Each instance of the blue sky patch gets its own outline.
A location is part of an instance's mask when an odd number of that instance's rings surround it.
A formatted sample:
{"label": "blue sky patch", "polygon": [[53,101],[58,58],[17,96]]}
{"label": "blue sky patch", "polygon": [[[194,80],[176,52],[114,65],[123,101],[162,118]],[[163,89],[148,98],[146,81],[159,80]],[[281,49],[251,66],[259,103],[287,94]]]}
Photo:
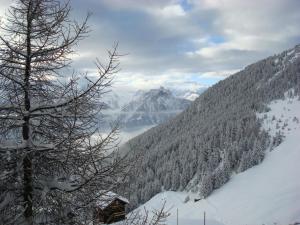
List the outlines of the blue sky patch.
{"label": "blue sky patch", "polygon": [[225,38],[222,36],[210,36],[209,39],[209,41],[215,44],[220,44],[225,42]]}
{"label": "blue sky patch", "polygon": [[194,75],[190,75],[189,78],[190,81],[195,82],[202,84],[206,86],[211,86],[215,84],[219,81],[223,79],[224,78],[218,77],[204,77],[200,75],[196,74],[192,74]]}
{"label": "blue sky patch", "polygon": [[189,3],[188,0],[181,0],[180,3],[181,7],[185,10],[183,11],[190,11],[192,8],[192,4]]}

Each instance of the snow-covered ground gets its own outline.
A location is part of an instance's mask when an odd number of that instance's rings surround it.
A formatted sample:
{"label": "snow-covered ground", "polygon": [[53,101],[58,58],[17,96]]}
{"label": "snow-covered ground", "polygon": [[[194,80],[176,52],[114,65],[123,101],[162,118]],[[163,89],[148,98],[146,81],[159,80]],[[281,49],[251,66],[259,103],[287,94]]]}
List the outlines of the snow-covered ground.
{"label": "snow-covered ground", "polygon": [[[194,203],[194,199],[198,197],[197,194],[182,192],[163,192],[157,195],[139,208],[142,209],[145,207],[149,210],[160,208],[165,200],[166,202],[166,207],[171,214],[167,221],[167,225],[176,225],[176,213],[178,208],[179,225],[198,225],[203,224],[203,215],[206,211],[206,225],[213,225],[286,225],[293,224],[300,221],[300,101],[298,97],[294,97],[272,102],[269,106],[271,110],[267,113],[257,115],[264,119],[263,128],[270,131],[270,135],[274,136],[280,131],[285,137],[280,145],[267,153],[265,159],[261,164],[250,169],[244,172],[233,176],[229,182],[219,189],[215,191],[207,198]],[[188,195],[190,200],[184,203]]]}

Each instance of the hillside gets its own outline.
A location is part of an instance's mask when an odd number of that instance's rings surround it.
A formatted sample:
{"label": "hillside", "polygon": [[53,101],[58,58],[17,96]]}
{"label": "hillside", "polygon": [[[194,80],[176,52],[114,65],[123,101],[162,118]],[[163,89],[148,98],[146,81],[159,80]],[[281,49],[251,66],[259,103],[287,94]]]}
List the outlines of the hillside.
{"label": "hillside", "polygon": [[242,172],[262,162],[267,149],[275,149],[285,138],[278,129],[273,138],[268,129],[263,128],[262,120],[257,114],[270,111],[269,103],[274,100],[283,98],[287,93],[289,97],[300,96],[300,44],[292,49],[250,65],[243,70],[218,83],[206,91],[185,111],[173,119],[152,129],[128,142],[126,148],[130,149],[133,155],[139,154],[143,156],[136,168],[135,172],[140,174],[131,177],[128,188],[132,205],[135,206],[148,200],[161,190],[184,191],[192,191],[199,194],[203,197],[209,196],[211,192],[225,184],[233,174]]}
{"label": "hillside", "polygon": [[286,97],[285,100],[278,100],[274,101],[269,104],[270,112],[257,115],[263,119],[263,128],[269,131],[274,138],[279,129],[285,138],[282,143],[270,152],[268,151],[264,160],[260,165],[253,167],[242,173],[232,176],[231,180],[221,188],[215,191],[207,198],[197,202],[193,202],[195,198],[199,198],[199,195],[191,192],[173,192],[169,191],[160,193],[155,196],[145,204],[139,207],[142,211],[144,207],[149,210],[160,208],[165,201],[166,203],[166,208],[169,209],[171,214],[167,222],[168,225],[176,225],[176,213],[178,207],[179,217],[179,224],[184,224],[195,225],[202,224],[204,210],[206,213],[206,225],[238,225],[242,224],[261,225],[263,224],[268,225],[278,224],[282,225],[293,224],[300,221],[300,184],[299,176],[300,166],[299,162],[300,156],[300,149],[298,146],[300,130],[300,100],[297,98],[292,98]]}

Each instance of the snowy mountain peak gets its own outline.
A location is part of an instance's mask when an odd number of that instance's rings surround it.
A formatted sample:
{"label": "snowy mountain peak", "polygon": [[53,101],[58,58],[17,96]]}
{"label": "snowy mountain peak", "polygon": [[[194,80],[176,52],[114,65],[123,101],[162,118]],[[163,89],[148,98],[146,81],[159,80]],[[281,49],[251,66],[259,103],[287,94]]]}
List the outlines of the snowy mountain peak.
{"label": "snowy mountain peak", "polygon": [[159,97],[168,96],[172,96],[172,95],[171,91],[161,86],[159,89],[152,89],[148,92],[145,94],[150,95],[153,97]]}
{"label": "snowy mountain peak", "polygon": [[176,115],[185,109],[190,105],[191,101],[184,99],[179,98],[174,96],[171,91],[163,87],[158,88],[160,89],[152,89],[146,92],[139,91],[135,96],[132,101],[123,107],[119,120],[122,121],[125,127],[156,125],[168,120]]}
{"label": "snowy mountain peak", "polygon": [[196,92],[186,92],[183,96],[183,98],[188,100],[193,101],[200,96],[200,94]]}
{"label": "snowy mountain peak", "polygon": [[152,89],[147,92],[142,92],[140,96],[135,99],[125,106],[122,111],[129,112],[127,111],[146,112],[154,112],[167,111],[182,110],[186,108],[191,103],[188,100],[175,97],[170,90],[167,89],[163,87],[158,88],[160,89]]}
{"label": "snowy mountain peak", "polygon": [[[179,113],[186,109],[190,105],[191,101],[181,98],[176,91],[161,86],[161,87],[155,89],[145,90],[139,90],[135,92],[131,91],[130,93],[111,92],[106,94],[104,100],[105,111],[102,116],[106,119],[100,120],[101,127],[105,132],[110,126],[111,122],[118,121],[123,131],[136,135],[143,132],[147,129],[166,121],[174,117]],[[128,140],[128,135],[126,135],[126,140]]]}

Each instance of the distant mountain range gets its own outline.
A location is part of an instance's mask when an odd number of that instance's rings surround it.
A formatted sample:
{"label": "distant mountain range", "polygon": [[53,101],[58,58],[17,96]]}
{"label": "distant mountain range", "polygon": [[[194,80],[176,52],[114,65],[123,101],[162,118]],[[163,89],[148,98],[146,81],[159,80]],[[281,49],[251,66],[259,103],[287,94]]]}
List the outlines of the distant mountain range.
{"label": "distant mountain range", "polygon": [[101,121],[108,126],[108,124],[114,121],[118,121],[123,129],[131,129],[140,128],[140,127],[157,125],[172,118],[185,109],[190,105],[192,101],[196,99],[203,90],[203,88],[199,89],[199,92],[195,91],[184,90],[178,91],[174,90],[172,91],[163,87],[156,89],[152,89],[147,91],[143,90],[139,90],[134,94],[127,101],[120,97],[117,93],[113,92],[110,93],[105,96],[103,115],[103,119]]}
{"label": "distant mountain range", "polygon": [[161,87],[158,89],[152,89],[146,92],[140,94],[136,99],[132,101],[123,108],[122,111],[127,112],[133,111],[140,112],[152,112],[173,111],[182,110],[186,108],[190,103],[188,100],[175,97],[170,90],[163,88],[165,87]]}
{"label": "distant mountain range", "polygon": [[152,89],[146,92],[142,93],[122,108],[122,110],[119,118],[126,127],[138,126],[149,125],[155,125],[164,122],[173,117],[185,109],[190,105],[191,101],[184,99],[176,97],[172,94],[170,90],[161,87],[158,89]]}

